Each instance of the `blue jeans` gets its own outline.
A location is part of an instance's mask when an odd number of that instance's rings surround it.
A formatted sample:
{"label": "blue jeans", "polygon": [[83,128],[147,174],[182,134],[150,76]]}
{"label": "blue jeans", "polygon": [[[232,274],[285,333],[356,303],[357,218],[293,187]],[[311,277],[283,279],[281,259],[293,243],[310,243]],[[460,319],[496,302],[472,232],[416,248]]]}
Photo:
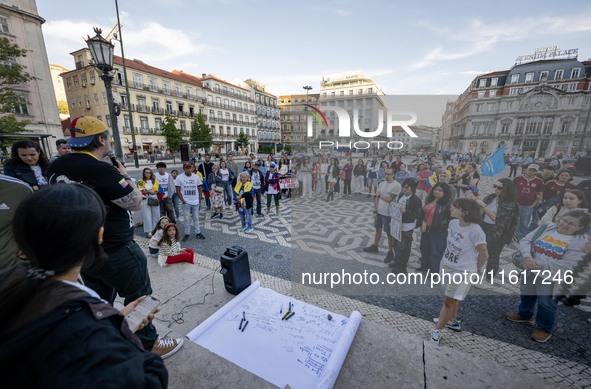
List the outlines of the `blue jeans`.
{"label": "blue jeans", "polygon": [[[147,259],[143,251],[134,241],[131,241],[115,252],[108,253],[108,259],[104,261],[96,261],[82,270],[82,277],[86,285],[98,293],[101,297],[112,305],[118,293],[123,298],[125,306],[142,296],[152,294],[151,284],[147,267]],[[155,327],[152,323],[135,333],[141,341],[146,350],[151,350],[158,336]]]}
{"label": "blue jeans", "polygon": [[252,208],[248,209],[240,209],[239,213],[242,227],[251,228],[252,228]]}
{"label": "blue jeans", "polygon": [[438,273],[440,269],[440,263],[446,247],[447,241],[447,232],[423,232],[421,236],[420,248],[421,254],[421,269],[429,269],[433,273]]}
{"label": "blue jeans", "polygon": [[178,219],[180,215],[179,208],[179,198],[177,194],[175,194],[177,193],[173,194],[172,200],[175,214],[176,215],[176,219]]}
{"label": "blue jeans", "polygon": [[537,302],[536,326],[542,329],[548,333],[552,333],[556,324],[557,308],[558,304],[553,297],[553,291],[554,285],[551,283],[547,285],[542,284],[542,277],[537,277],[536,284],[532,284],[533,279],[533,275],[530,274],[527,280],[528,284],[522,284],[520,288],[521,292],[521,301],[518,312],[520,317],[527,319],[533,317]]}
{"label": "blue jeans", "polygon": [[519,223],[516,230],[516,235],[519,240],[526,236],[529,232],[529,227],[532,217],[534,209],[532,206],[525,206],[519,205],[520,214]]}
{"label": "blue jeans", "polygon": [[184,235],[190,235],[191,217],[192,215],[195,229],[195,233],[197,234],[201,233],[199,219],[199,212],[200,204],[194,205],[187,204],[183,204],[182,206],[184,218],[185,218],[184,225]]}
{"label": "blue jeans", "polygon": [[233,202],[233,198],[231,184],[229,181],[222,181],[223,186],[225,194],[226,194],[226,205],[230,206]]}
{"label": "blue jeans", "polygon": [[262,197],[261,190],[262,189],[254,189],[256,201],[257,203],[256,207],[256,211],[257,215],[261,215],[262,210],[261,195]]}

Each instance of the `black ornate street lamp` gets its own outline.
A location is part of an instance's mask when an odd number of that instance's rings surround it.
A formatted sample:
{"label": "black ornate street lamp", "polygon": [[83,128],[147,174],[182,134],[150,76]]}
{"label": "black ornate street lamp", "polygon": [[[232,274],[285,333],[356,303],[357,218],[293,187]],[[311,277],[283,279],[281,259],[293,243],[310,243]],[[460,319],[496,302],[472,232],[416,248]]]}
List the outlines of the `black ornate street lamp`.
{"label": "black ornate street lamp", "polygon": [[89,37],[85,40],[91,53],[94,62],[93,66],[99,70],[100,78],[104,81],[107,97],[113,137],[115,154],[120,161],[124,160],[123,158],[119,131],[117,121],[117,116],[112,91],[112,83],[113,77],[112,73],[113,69],[113,55],[114,45],[109,41],[102,37],[102,30],[99,28],[94,28],[96,36],[92,38]]}

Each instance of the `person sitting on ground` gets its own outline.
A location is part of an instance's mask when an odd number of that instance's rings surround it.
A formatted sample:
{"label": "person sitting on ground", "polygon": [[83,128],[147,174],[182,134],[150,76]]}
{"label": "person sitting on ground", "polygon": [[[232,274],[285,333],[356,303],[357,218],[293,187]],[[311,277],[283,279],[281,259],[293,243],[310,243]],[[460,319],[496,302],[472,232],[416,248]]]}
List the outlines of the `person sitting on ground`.
{"label": "person sitting on ground", "polygon": [[163,215],[158,221],[151,233],[152,234],[148,246],[150,255],[155,258],[159,257],[158,256],[159,248],[158,242],[162,239],[164,227],[171,222],[169,218]]}
{"label": "person sitting on ground", "polygon": [[160,248],[158,258],[158,264],[161,266],[183,262],[194,264],[194,251],[190,248],[182,249],[179,240],[179,233],[175,224],[170,223],[164,226],[162,237],[158,243]]}
{"label": "person sitting on ground", "polygon": [[[0,276],[0,312],[5,319],[0,324],[0,361],[3,371],[3,385],[8,388],[78,388],[87,387],[166,388],[168,383],[168,374],[162,359],[154,353],[147,352],[138,338],[131,331],[125,317],[144,297],[138,298],[119,311],[99,297],[95,291],[78,282],[82,266],[107,259],[101,247],[106,216],[102,200],[91,188],[78,184],[48,186],[24,199],[16,211],[13,226],[16,242],[27,258]],[[144,327],[154,318],[152,314],[145,318],[140,327]]]}

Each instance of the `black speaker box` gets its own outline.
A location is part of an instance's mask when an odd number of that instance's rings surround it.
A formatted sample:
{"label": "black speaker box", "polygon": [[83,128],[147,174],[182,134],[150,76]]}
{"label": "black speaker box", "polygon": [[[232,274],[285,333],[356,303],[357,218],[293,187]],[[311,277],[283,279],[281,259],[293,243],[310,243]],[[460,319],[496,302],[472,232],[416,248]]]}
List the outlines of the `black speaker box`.
{"label": "black speaker box", "polygon": [[223,276],[225,289],[230,293],[236,295],[251,285],[251,280],[248,256],[247,252],[241,247],[237,246],[233,246],[226,249],[226,250],[220,259],[221,263],[221,268],[220,272]]}
{"label": "black speaker box", "polygon": [[189,144],[185,143],[180,144],[181,161],[186,162],[190,161],[191,157],[190,158],[190,153]]}

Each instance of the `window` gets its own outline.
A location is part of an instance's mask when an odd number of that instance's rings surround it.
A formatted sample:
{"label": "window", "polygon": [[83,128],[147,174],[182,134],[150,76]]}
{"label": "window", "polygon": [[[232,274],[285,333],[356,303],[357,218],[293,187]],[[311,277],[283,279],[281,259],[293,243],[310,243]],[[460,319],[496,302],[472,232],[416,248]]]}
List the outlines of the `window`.
{"label": "window", "polygon": [[482,88],[486,87],[486,81],[488,80],[484,79],[480,79],[479,82],[479,87]]}
{"label": "window", "polygon": [[149,129],[148,118],[143,116],[140,116],[140,126],[141,130],[147,130]]}
{"label": "window", "polygon": [[71,77],[67,77],[66,80],[66,84],[68,88],[71,88],[72,86],[72,79]]}
{"label": "window", "polygon": [[161,130],[162,126],[162,119],[160,118],[155,118],[155,129],[159,131]]}
{"label": "window", "polygon": [[494,90],[490,90],[489,93],[489,97],[494,97],[496,96],[496,92],[498,91]]}
{"label": "window", "polygon": [[107,102],[107,94],[106,92],[102,92],[102,96],[103,104],[107,104],[108,100]]}
{"label": "window", "polygon": [[539,80],[542,81],[547,81],[548,79],[549,72],[547,71],[542,71],[540,72],[540,76]]}
{"label": "window", "polygon": [[152,91],[157,91],[157,80],[155,78],[149,77],[149,89]]}
{"label": "window", "polygon": [[481,99],[485,97],[485,91],[478,91],[478,98]]}
{"label": "window", "polygon": [[519,74],[513,74],[511,77],[511,82],[509,83],[514,84],[519,82]]}
{"label": "window", "polygon": [[531,82],[533,81],[534,73],[532,72],[528,72],[527,74],[526,72],[525,78],[525,82]]}
{"label": "window", "polygon": [[554,80],[561,80],[563,77],[563,70],[561,69],[555,71],[555,75]]}
{"label": "window", "polygon": [[7,34],[10,34],[10,30],[8,24],[8,19],[4,16],[0,16],[0,31]]}
{"label": "window", "polygon": [[15,109],[15,113],[18,115],[28,115],[28,113],[29,115],[27,103],[28,105],[28,100],[26,96],[20,96],[18,100],[14,105]]}
{"label": "window", "polygon": [[546,118],[544,122],[543,129],[543,134],[546,135],[550,135],[552,132],[554,118]]}
{"label": "window", "polygon": [[134,87],[137,89],[143,89],[143,82],[142,75],[138,73],[134,73],[133,75]]}
{"label": "window", "polygon": [[[121,103],[123,107],[126,107],[128,103],[127,95],[121,95]],[[97,97],[95,92],[95,100],[97,103]]]}
{"label": "window", "polygon": [[192,97],[192,93],[193,95],[192,88],[190,87],[188,87],[186,88],[187,98],[191,99]]}
{"label": "window", "polygon": [[567,105],[574,105],[576,100],[576,98],[574,97],[568,97],[567,101]]}
{"label": "window", "polygon": [[568,86],[567,90],[570,91],[575,91],[576,89],[576,85],[578,84],[574,83],[569,83]]}
{"label": "window", "polygon": [[179,113],[185,112],[184,111],[184,104],[180,103],[177,103],[178,107],[178,109]]}
{"label": "window", "polygon": [[130,119],[129,115],[124,115],[124,125],[125,129],[130,129],[131,125],[130,124]]}
{"label": "window", "polygon": [[373,93],[373,88],[369,87],[371,88],[368,88],[368,93],[371,94]]}
{"label": "window", "polygon": [[[93,94],[95,104],[99,104],[99,100],[98,93],[94,93],[94,96]],[[122,97],[123,99],[123,96]]]}
{"label": "window", "polygon": [[344,96],[344,91],[339,91],[339,95],[342,96]]}
{"label": "window", "polygon": [[501,130],[501,134],[508,134],[510,125],[510,122],[503,122],[502,125]]}
{"label": "window", "polygon": [[179,126],[181,131],[186,131],[186,121],[184,120],[180,120],[179,122]]}
{"label": "window", "polygon": [[159,111],[160,108],[159,103],[159,99],[153,98],[152,99],[152,106],[155,111]]}
{"label": "window", "polygon": [[358,89],[358,94],[362,94],[363,93],[363,89],[359,88],[361,89]]}
{"label": "window", "polygon": [[561,133],[568,133],[570,128],[570,120],[566,119],[567,120],[562,120],[561,125]]}
{"label": "window", "polygon": [[580,70],[580,68],[573,68],[571,72],[571,78],[579,78]]}
{"label": "window", "polygon": [[492,78],[491,81],[491,82],[490,86],[493,87],[497,86],[498,82],[498,78],[494,77],[496,78]]}
{"label": "window", "polygon": [[75,75],[73,76],[74,86],[79,86],[79,80],[78,75]]}
{"label": "window", "polygon": [[91,85],[94,85],[95,83],[95,72],[94,70],[90,70],[89,73],[89,77]]}
{"label": "window", "polygon": [[525,125],[525,120],[523,119],[519,119],[517,122],[515,132],[516,135],[522,135]]}
{"label": "window", "polygon": [[175,88],[176,96],[182,96],[182,86],[179,84],[175,84]]}
{"label": "window", "polygon": [[170,94],[170,83],[168,82],[163,82],[163,90],[165,94]]}
{"label": "window", "polygon": [[173,111],[173,106],[171,101],[166,101],[166,110],[169,114],[170,113]]}

